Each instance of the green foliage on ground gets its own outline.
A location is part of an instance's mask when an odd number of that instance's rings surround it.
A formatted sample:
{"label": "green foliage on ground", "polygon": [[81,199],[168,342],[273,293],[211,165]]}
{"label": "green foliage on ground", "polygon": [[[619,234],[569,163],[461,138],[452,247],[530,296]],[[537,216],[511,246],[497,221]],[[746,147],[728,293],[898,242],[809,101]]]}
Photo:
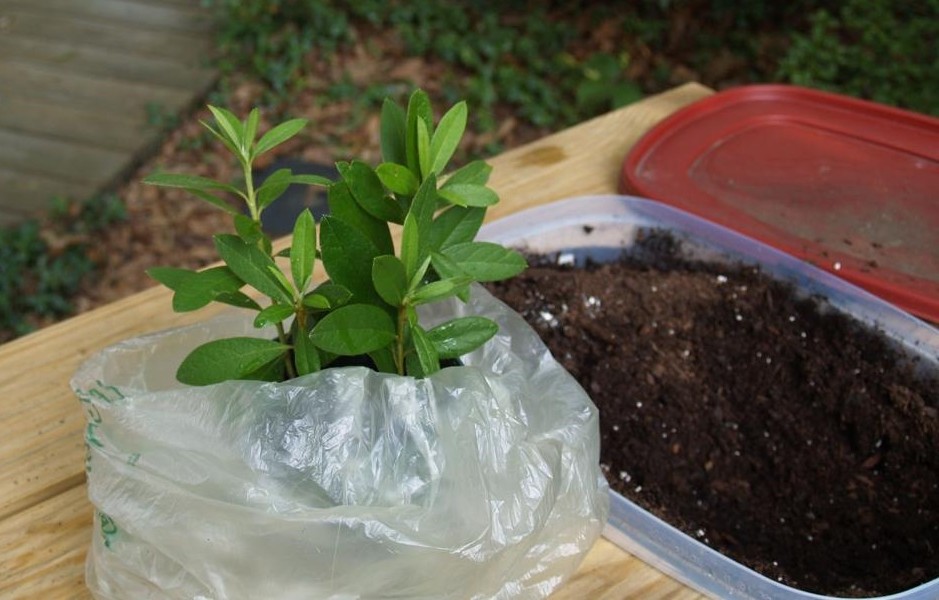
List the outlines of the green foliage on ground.
{"label": "green foliage on ground", "polygon": [[[375,32],[393,31],[410,56],[435,57],[454,68],[442,84],[449,100],[465,96],[476,111],[478,128],[494,129],[502,117],[496,107],[507,107],[515,117],[537,126],[559,128],[618,106],[673,84],[672,72],[678,64],[701,75],[720,53],[728,53],[748,64],[745,80],[730,83],[781,81],[822,88],[932,113],[939,112],[937,46],[926,41],[936,37],[939,20],[938,0],[848,0],[835,9],[819,0],[735,2],[731,0],[642,0],[634,3],[498,2],[493,0],[408,2],[391,0],[343,3],[326,0],[205,0],[217,9],[223,68],[248,73],[268,85],[270,103],[285,102],[302,87],[313,63],[356,41],[366,43]],[[631,43],[612,52],[584,51],[583,38],[610,24]],[[629,54],[642,46],[657,54],[653,76],[634,81],[625,75],[636,56]],[[700,76],[704,83],[719,87],[722,82]],[[347,84],[334,89],[348,96]]]}
{"label": "green foliage on ground", "polygon": [[71,299],[78,290],[84,277],[93,271],[95,265],[88,255],[86,249],[88,237],[103,230],[112,223],[124,218],[124,206],[115,196],[103,196],[74,206],[60,200],[52,209],[47,226],[41,227],[37,219],[31,219],[19,225],[0,229],[0,342],[29,332],[44,321],[69,315],[74,310]]}
{"label": "green foliage on ground", "polygon": [[917,111],[939,115],[939,45],[935,40],[939,39],[939,0],[847,0],[836,10],[819,10],[812,15],[810,31],[793,35],[792,44],[780,67],[779,75],[782,79],[796,84],[838,92],[887,104],[907,107]]}

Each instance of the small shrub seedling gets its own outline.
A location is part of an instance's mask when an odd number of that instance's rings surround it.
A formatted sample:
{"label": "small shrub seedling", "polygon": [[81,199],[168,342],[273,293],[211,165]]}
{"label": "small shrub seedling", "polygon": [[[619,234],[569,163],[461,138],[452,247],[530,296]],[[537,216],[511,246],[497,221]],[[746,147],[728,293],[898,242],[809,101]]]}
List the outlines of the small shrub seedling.
{"label": "small shrub seedling", "polygon": [[[244,175],[243,188],[192,175],[158,173],[146,178],[146,183],[184,189],[232,215],[237,234],[217,234],[213,240],[225,265],[197,271],[162,266],[147,273],[174,291],[173,308],[178,312],[195,310],[215,301],[255,311],[255,327],[275,326],[278,339],[239,337],[210,341],[191,352],[180,366],[176,377],[185,384],[205,385],[233,379],[280,381],[320,370],[342,356],[368,356],[378,371],[421,377],[439,371],[441,360],[457,358],[479,347],[497,333],[497,323],[478,316],[459,317],[429,329],[422,328],[416,307],[455,296],[467,301],[470,283],[502,280],[521,272],[527,265],[521,254],[493,243],[474,241],[488,207],[499,201],[495,192],[486,185],[492,167],[479,160],[470,163],[441,179],[466,127],[468,106],[462,101],[448,110],[434,128],[432,108],[427,94],[419,90],[411,95],[406,109],[386,99],[380,116],[382,163],[375,168],[358,160],[336,163],[340,177],[335,181],[312,175],[294,175],[288,168],[275,172],[255,189],[251,169],[253,160],[299,133],[307,123],[302,119],[287,120],[257,139],[259,114],[256,108],[242,121],[225,109],[209,106],[216,124],[202,123],[238,159]],[[317,226],[308,209],[296,217],[291,248],[274,254],[271,239],[261,230],[261,213],[294,183],[327,186],[330,213]],[[329,280],[314,286],[311,281],[316,260],[320,260]],[[247,205],[247,216],[225,201],[224,194],[231,194]],[[247,285],[269,299],[263,305],[241,290]],[[391,226],[401,226],[400,247],[396,254]],[[289,279],[277,265],[278,259],[289,261]]]}

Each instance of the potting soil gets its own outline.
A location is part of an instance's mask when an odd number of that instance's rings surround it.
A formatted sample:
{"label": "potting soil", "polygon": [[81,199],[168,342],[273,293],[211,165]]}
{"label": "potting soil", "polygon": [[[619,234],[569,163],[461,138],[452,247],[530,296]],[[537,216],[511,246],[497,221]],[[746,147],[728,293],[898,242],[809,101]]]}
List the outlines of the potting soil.
{"label": "potting soil", "polygon": [[858,597],[893,594],[939,577],[939,374],[921,372],[882,336],[825,307],[824,299],[800,297],[793,289],[748,267],[700,263],[681,259],[671,238],[651,234],[638,247],[638,253],[614,263],[576,267],[557,264],[556,257],[532,257],[532,268],[513,279],[490,288],[532,324],[561,363],[577,378],[601,410],[602,467],[611,485],[629,499],[710,546],[769,577],[805,591]]}

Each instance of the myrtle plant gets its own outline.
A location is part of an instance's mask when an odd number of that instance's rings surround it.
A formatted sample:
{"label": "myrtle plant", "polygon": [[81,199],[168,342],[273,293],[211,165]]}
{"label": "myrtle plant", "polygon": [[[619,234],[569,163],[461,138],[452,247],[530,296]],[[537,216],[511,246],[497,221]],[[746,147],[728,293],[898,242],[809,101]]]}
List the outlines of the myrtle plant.
{"label": "myrtle plant", "polygon": [[[435,126],[429,96],[419,90],[412,94],[405,109],[386,99],[380,114],[382,163],[375,168],[359,160],[337,163],[337,181],[279,169],[256,188],[251,175],[254,160],[301,132],[307,121],[297,118],[276,126],[258,139],[258,110],[253,110],[243,122],[226,109],[209,106],[216,124],[202,123],[239,161],[243,175],[241,187],[191,175],[156,173],[145,179],[146,183],[184,189],[232,215],[236,234],[218,234],[213,241],[225,265],[197,271],[162,266],[147,273],[174,291],[173,308],[177,311],[197,310],[215,301],[255,311],[254,326],[277,331],[269,337],[237,337],[209,341],[188,354],[177,371],[179,382],[200,386],[235,379],[280,381],[314,372],[333,364],[341,357],[363,357],[378,371],[422,377],[440,370],[442,361],[458,358],[482,345],[498,331],[497,323],[480,316],[459,317],[428,329],[422,326],[416,307],[456,296],[466,302],[472,283],[502,280],[526,268],[524,257],[497,244],[475,240],[488,207],[499,201],[495,192],[486,185],[492,167],[477,160],[443,177],[465,129],[468,115],[465,101],[452,106]],[[296,217],[290,249],[274,253],[272,241],[261,228],[261,214],[293,184],[327,186],[329,211],[317,226],[308,209]],[[313,281],[315,262],[320,261],[328,279],[317,284]],[[244,211],[231,205],[226,196],[242,202]],[[398,228],[400,243],[396,250],[392,230]]]}

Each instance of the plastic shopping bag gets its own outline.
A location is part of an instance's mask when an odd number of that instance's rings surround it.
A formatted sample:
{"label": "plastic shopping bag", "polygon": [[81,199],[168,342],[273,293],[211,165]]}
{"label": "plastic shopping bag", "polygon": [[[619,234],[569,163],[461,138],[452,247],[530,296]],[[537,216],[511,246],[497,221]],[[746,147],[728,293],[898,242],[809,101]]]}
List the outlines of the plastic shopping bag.
{"label": "plastic shopping bag", "polygon": [[197,388],[180,385],[173,374],[184,356],[201,342],[234,335],[265,336],[244,316],[228,316],[199,325],[133,339],[107,349],[84,364],[71,382],[88,415],[88,492],[97,513],[86,581],[98,600],[156,598],[222,600],[389,598],[434,599],[544,598],[571,574],[599,535],[608,511],[607,487],[599,468],[598,412],[582,389],[553,359],[532,329],[517,315],[477,286],[470,301],[435,304],[421,316],[430,324],[469,314],[490,317],[501,326],[496,338],[463,359],[464,366],[447,368],[423,380],[384,374],[361,367],[329,369],[282,383],[238,381]]}

